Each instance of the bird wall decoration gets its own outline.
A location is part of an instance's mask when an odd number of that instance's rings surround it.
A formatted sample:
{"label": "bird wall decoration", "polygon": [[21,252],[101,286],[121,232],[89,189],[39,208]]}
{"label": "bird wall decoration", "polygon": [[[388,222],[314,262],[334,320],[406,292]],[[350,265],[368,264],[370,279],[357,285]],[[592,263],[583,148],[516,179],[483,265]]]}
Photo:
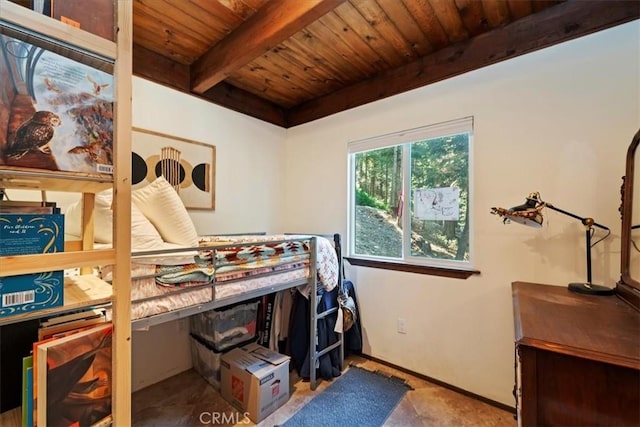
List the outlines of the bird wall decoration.
{"label": "bird wall decoration", "polygon": [[96,97],[100,95],[103,89],[107,88],[110,85],[107,83],[99,83],[93,79],[91,75],[87,75],[87,79],[92,83],[93,89],[93,93]]}
{"label": "bird wall decoration", "polygon": [[61,125],[62,121],[59,116],[52,112],[43,110],[36,112],[17,129],[14,140],[9,145],[5,152],[6,157],[17,160],[21,158],[29,152],[36,150],[49,155],[51,152],[50,146],[55,132],[55,128]]}

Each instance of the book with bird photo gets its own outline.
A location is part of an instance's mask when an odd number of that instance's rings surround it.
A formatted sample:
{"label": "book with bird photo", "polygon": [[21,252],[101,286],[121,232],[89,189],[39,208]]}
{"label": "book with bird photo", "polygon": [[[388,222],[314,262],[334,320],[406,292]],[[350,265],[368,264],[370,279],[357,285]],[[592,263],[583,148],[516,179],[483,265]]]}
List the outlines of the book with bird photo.
{"label": "book with bird photo", "polygon": [[0,63],[8,65],[0,68],[0,166],[72,172],[101,176],[113,174],[113,85],[112,64],[96,59],[89,60],[84,56],[75,54],[73,60],[55,52],[61,50],[53,44],[46,44],[33,35],[28,36],[29,43],[18,38],[19,33],[8,32],[12,35],[0,34]]}
{"label": "book with bird photo", "polygon": [[36,424],[40,426],[92,426],[100,423],[111,416],[111,400],[112,340],[113,328],[111,323],[104,323],[64,337],[44,342],[37,346],[38,357],[34,361],[37,374]]}

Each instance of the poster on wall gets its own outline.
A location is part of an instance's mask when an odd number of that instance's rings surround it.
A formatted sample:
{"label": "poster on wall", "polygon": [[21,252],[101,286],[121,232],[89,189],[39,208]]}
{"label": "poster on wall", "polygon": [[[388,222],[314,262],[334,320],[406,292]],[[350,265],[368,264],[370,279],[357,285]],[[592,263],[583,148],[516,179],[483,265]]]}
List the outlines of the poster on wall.
{"label": "poster on wall", "polygon": [[154,181],[157,177],[162,176],[174,187],[187,209],[215,209],[215,146],[186,139],[137,128],[133,128],[132,135],[132,189],[142,188]]}
{"label": "poster on wall", "polygon": [[[21,168],[76,172],[99,175],[113,174],[113,76],[106,72],[39,46],[34,45],[2,33],[0,42],[0,165]],[[76,53],[75,57],[82,60],[82,56]]]}
{"label": "poster on wall", "polygon": [[414,218],[421,220],[445,220],[458,221],[460,209],[459,202],[459,188],[443,187],[441,188],[424,188],[414,190]]}

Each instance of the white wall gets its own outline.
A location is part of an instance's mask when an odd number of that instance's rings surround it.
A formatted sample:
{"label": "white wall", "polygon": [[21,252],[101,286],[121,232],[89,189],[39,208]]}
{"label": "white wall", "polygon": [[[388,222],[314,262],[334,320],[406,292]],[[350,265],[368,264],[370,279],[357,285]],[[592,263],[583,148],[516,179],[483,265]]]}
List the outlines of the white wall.
{"label": "white wall", "polygon": [[[139,78],[133,78],[133,126],[140,128],[197,141],[216,146],[216,207],[214,211],[189,211],[199,234],[214,234],[257,231],[274,232],[282,203],[284,177],[280,159],[284,156],[285,129],[280,128]],[[132,345],[132,386],[135,391],[190,368],[191,364],[188,331],[188,321],[182,320],[152,327],[147,331],[134,331]]]}
{"label": "white wall", "polygon": [[280,165],[284,150],[283,140],[286,130],[226,109],[139,78],[133,78],[133,126],[144,129],[197,141],[216,146],[216,209],[212,211],[189,211],[200,234],[214,234],[253,231],[273,232],[282,200],[283,171]]}
{"label": "white wall", "polygon": [[[285,166],[286,174],[286,203],[281,228],[346,232],[347,204],[347,142],[471,115],[475,118],[473,211],[476,267],[482,274],[463,280],[353,267],[348,273],[356,283],[365,337],[365,353],[513,407],[513,323],[510,283],[518,280],[560,285],[585,279],[584,230],[578,221],[546,209],[545,224],[541,230],[503,223],[489,212],[492,206],[508,207],[521,204],[530,191],[540,191],[543,199],[578,215],[591,216],[612,229],[612,236],[593,249],[593,282],[614,286],[619,275],[620,191],[626,149],[640,122],[640,25],[638,21],[539,51],[297,127],[287,131]],[[395,331],[398,316],[407,319],[408,333],[402,336]]]}

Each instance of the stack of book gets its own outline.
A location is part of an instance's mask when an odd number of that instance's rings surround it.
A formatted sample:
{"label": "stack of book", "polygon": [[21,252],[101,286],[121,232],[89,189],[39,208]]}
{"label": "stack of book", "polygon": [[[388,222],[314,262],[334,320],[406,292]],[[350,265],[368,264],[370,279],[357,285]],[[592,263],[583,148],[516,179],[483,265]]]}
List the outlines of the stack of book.
{"label": "stack of book", "polygon": [[33,353],[23,359],[22,410],[22,423],[23,427],[42,426],[103,426],[110,425],[112,420],[111,412],[112,324],[106,321],[104,310],[94,309],[60,316],[42,322],[38,332],[39,340],[33,344]]}
{"label": "stack of book", "polygon": [[[0,257],[57,252],[64,251],[64,219],[55,203],[49,202],[11,201],[0,199]],[[44,309],[63,305],[63,271],[56,271],[7,276],[2,276],[6,269],[0,267],[0,317],[9,317]],[[29,320],[5,325],[0,328],[0,358],[2,362],[0,369],[0,408],[4,411],[20,405],[20,370],[22,358],[29,353],[32,341],[37,340],[37,320]],[[4,257],[2,267],[10,262]],[[25,365],[23,364],[23,376],[27,375]]]}

